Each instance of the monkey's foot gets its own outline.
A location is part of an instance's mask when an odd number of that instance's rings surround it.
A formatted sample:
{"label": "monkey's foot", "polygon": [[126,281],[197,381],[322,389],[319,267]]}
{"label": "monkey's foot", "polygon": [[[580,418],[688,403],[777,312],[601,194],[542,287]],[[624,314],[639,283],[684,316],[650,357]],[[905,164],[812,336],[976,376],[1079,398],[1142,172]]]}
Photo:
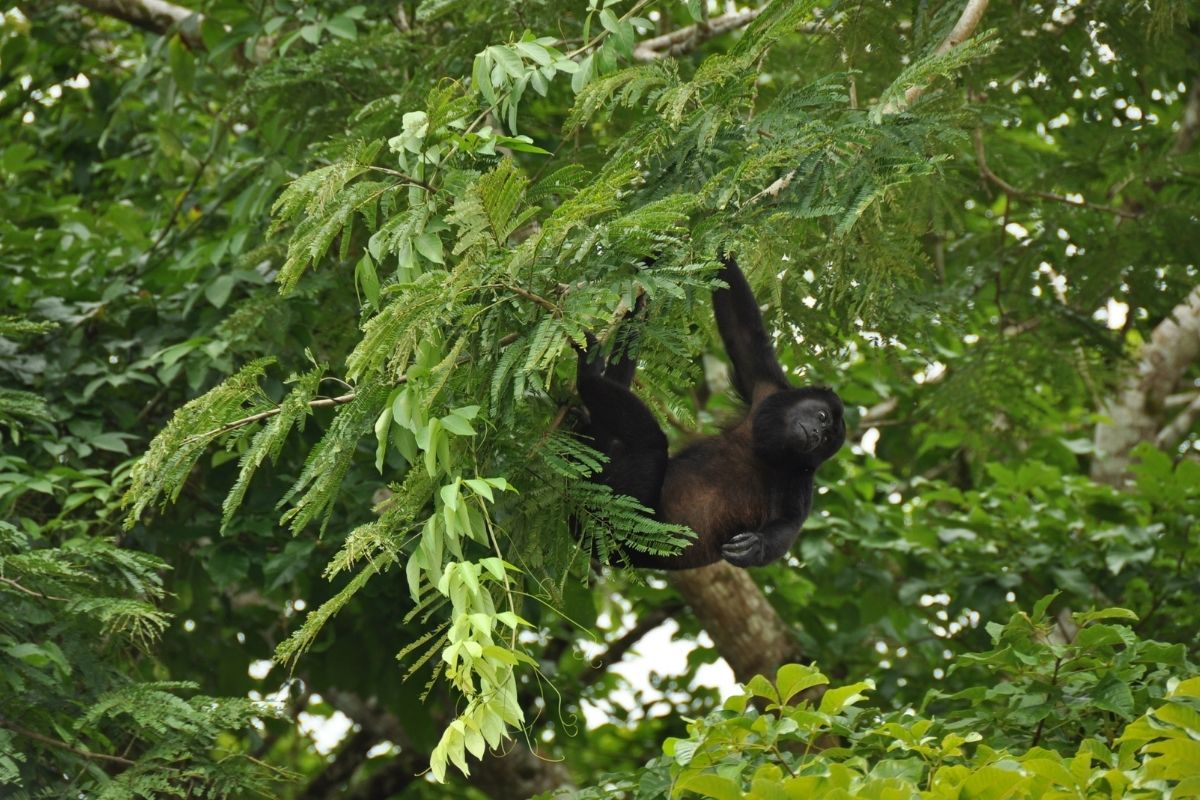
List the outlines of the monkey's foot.
{"label": "monkey's foot", "polygon": [[587,343],[587,348],[580,348],[578,344],[571,342],[579,357],[579,376],[587,375],[593,377],[602,376],[606,365],[605,359],[602,357],[600,343],[590,331],[585,331],[584,335]]}
{"label": "monkey's foot", "polygon": [[736,566],[741,567],[759,566],[768,562],[765,556],[765,537],[761,532],[753,531],[748,531],[734,535],[722,546],[721,551],[724,559]]}

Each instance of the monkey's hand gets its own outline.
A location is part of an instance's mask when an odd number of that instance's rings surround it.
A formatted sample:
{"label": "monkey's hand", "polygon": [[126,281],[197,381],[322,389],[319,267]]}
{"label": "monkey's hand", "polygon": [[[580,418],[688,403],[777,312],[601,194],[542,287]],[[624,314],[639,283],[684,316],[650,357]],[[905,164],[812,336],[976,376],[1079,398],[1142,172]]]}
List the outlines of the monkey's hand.
{"label": "monkey's hand", "polygon": [[780,519],[767,524],[762,531],[746,531],[734,535],[722,545],[721,551],[724,559],[738,567],[762,566],[780,558],[788,552],[798,535],[801,520]]}
{"label": "monkey's hand", "polygon": [[760,531],[746,531],[733,536],[721,547],[723,558],[735,566],[741,567],[760,566],[769,562],[765,558],[765,537]]}
{"label": "monkey's hand", "polygon": [[605,360],[602,356],[600,343],[590,331],[585,331],[586,348],[582,348],[572,341],[572,345],[576,351],[579,359],[578,368],[578,378],[591,377],[597,377],[602,376],[606,365]]}

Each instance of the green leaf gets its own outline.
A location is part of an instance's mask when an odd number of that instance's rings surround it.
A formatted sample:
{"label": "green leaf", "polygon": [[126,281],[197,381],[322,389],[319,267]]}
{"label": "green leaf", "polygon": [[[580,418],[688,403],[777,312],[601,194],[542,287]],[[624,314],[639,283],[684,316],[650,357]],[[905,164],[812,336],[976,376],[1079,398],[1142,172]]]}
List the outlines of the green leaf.
{"label": "green leaf", "polygon": [[819,685],[827,684],[828,680],[820,671],[810,666],[795,664],[787,664],[779,668],[776,681],[781,705],[786,705],[798,694],[806,689]]}
{"label": "green leaf", "polygon": [[519,55],[513,50],[507,46],[495,45],[488,48],[487,51],[501,68],[512,78],[519,79],[523,77],[527,71]]}
{"label": "green leaf", "polygon": [[195,63],[193,55],[186,45],[182,42],[179,35],[171,37],[167,47],[168,61],[172,75],[180,89],[185,93],[189,93],[193,90],[195,71]]}
{"label": "green leaf", "polygon": [[1105,609],[1082,612],[1077,612],[1073,614],[1074,620],[1078,625],[1083,626],[1099,620],[1112,619],[1120,619],[1132,621],[1138,621],[1138,616],[1132,611],[1127,609],[1114,607]]}
{"label": "green leaf", "polygon": [[572,76],[571,85],[573,91],[577,94],[581,92],[588,84],[591,80],[593,72],[593,55],[589,54],[583,60],[579,62],[578,68]]}
{"label": "green leaf", "polygon": [[126,434],[108,432],[95,435],[88,438],[88,443],[97,449],[129,455],[129,449],[125,440]]}
{"label": "green leaf", "polygon": [[356,284],[363,295],[371,306],[378,307],[380,291],[380,282],[372,259],[369,253],[364,253],[362,257],[357,263],[355,269],[355,278]]}
{"label": "green leaf", "polygon": [[1061,592],[1056,591],[1044,596],[1036,602],[1030,614],[1030,617],[1034,624],[1039,624],[1045,620],[1047,611],[1049,607]]}
{"label": "green leaf", "polygon": [[478,405],[470,405],[452,409],[450,413],[455,416],[460,417],[465,420],[472,420],[476,418],[481,407]]}
{"label": "green leaf", "polygon": [[1129,685],[1110,671],[1092,691],[1092,702],[1095,707],[1103,710],[1110,711],[1126,719],[1132,719],[1134,710],[1134,699]]}
{"label": "green leaf", "polygon": [[294,579],[307,567],[311,555],[317,542],[297,539],[287,542],[282,552],[268,559],[263,568],[263,575],[267,582],[267,589],[273,590]]}
{"label": "green leaf", "polygon": [[476,478],[471,478],[464,481],[474,492],[484,497],[490,502],[494,502],[494,494],[491,487],[486,481]]}
{"label": "green leaf", "polygon": [[515,44],[516,49],[522,54],[533,61],[541,65],[549,65],[553,63],[553,59],[544,47],[533,42],[526,42],[522,41]]}
{"label": "green leaf", "polygon": [[492,60],[489,51],[486,49],[475,56],[472,74],[472,85],[483,97],[490,106],[496,106],[497,98],[491,78]]}
{"label": "green leaf", "polygon": [[344,39],[351,40],[357,39],[357,29],[354,20],[345,15],[332,17],[326,24],[326,28],[334,35]]}
{"label": "green leaf", "polygon": [[418,252],[430,261],[442,266],[445,262],[443,254],[443,244],[438,234],[426,231],[420,235],[414,240],[414,244]]}
{"label": "green leaf", "polygon": [[600,12],[599,19],[602,25],[609,33],[616,34],[620,27],[620,22],[612,10],[606,8]]}
{"label": "green leaf", "polygon": [[374,431],[377,441],[375,460],[376,470],[382,474],[388,445],[390,439],[389,435],[393,413],[390,404],[379,415],[374,426]]}
{"label": "green leaf", "polygon": [[205,287],[204,294],[211,304],[217,308],[221,308],[225,305],[229,298],[233,287],[236,281],[232,275],[226,274],[220,275]]}
{"label": "green leaf", "polygon": [[822,713],[833,715],[840,713],[846,706],[855,704],[859,701],[865,699],[863,692],[874,689],[874,682],[869,680],[827,690],[823,696],[818,710]]}
{"label": "green leaf", "polygon": [[476,432],[472,426],[463,418],[452,413],[441,418],[441,425],[448,431],[459,436],[474,436]]}
{"label": "green leaf", "polygon": [[711,773],[702,773],[682,778],[677,785],[678,790],[695,792],[701,796],[718,800],[741,800],[743,795],[738,785],[730,779]]}

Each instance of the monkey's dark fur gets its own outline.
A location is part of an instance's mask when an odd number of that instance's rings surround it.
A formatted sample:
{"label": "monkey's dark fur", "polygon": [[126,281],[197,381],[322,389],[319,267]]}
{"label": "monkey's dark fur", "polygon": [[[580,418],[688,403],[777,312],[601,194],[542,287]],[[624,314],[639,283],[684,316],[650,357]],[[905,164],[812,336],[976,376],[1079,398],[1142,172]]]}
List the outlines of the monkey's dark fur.
{"label": "monkey's dark fur", "polygon": [[735,387],[750,406],[743,420],[721,434],[699,440],[672,457],[667,454],[667,438],[649,410],[629,389],[637,365],[632,355],[606,366],[595,344],[579,356],[578,387],[590,420],[582,431],[610,459],[597,480],[655,510],[658,519],[691,527],[698,536],[682,553],[672,557],[651,556],[629,549],[625,555],[634,566],[670,569],[694,568],[724,559],[740,567],[764,565],[787,554],[812,507],[814,471],[841,448],[845,438],[842,401],[831,389],[823,387],[794,388],[789,384],[778,361],[750,287],[733,257],[725,256],[719,278],[729,286],[713,292],[713,305],[718,328],[733,366]]}

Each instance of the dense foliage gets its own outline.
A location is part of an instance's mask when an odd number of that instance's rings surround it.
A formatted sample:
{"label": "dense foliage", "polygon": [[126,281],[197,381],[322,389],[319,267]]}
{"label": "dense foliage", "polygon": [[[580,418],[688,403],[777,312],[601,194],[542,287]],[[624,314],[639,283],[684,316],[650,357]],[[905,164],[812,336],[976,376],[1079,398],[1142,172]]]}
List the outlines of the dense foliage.
{"label": "dense foliage", "polygon": [[[0,795],[520,797],[493,769],[524,754],[534,792],[570,779],[587,796],[917,796],[1186,796],[1197,791],[1200,624],[1200,441],[1195,422],[1139,447],[1128,481],[1093,481],[1096,436],[1131,360],[1200,280],[1198,18],[1182,0],[993,3],[965,39],[947,38],[971,3],[772,0],[741,10],[702,2],[426,0],[364,6],[338,0],[209,1],[181,25],[143,30],[73,2],[17,3],[0,27]],[[719,248],[740,253],[795,381],[831,383],[846,401],[853,444],[821,470],[818,506],[792,556],[753,575],[812,667],[783,666],[730,700],[695,679],[719,654],[672,582],[596,565],[588,555],[676,548],[688,535],[588,481],[599,456],[573,434],[575,349],[588,331],[641,359],[636,388],[679,442],[736,414],[708,305]],[[644,633],[670,618],[690,654],[676,672],[633,689],[613,668]],[[1185,360],[1168,410],[1199,408],[1200,369]],[[317,749],[312,732],[345,721],[356,728]],[[620,326],[639,295],[650,313]]]}
{"label": "dense foliage", "polygon": [[[941,721],[909,708],[897,711],[866,705],[874,688],[871,680],[827,689],[816,706],[793,702],[807,690],[827,687],[828,679],[813,667],[784,665],[773,683],[757,675],[742,694],[727,699],[721,709],[688,724],[688,737],[667,739],[663,756],[651,762],[637,778],[611,776],[596,789],[579,793],[580,798],[607,798],[621,792],[640,798],[695,794],[719,799],[824,797],[1025,798],[1190,796],[1200,789],[1200,775],[1195,768],[1196,738],[1200,731],[1200,679],[1137,682],[1154,699],[1137,703],[1147,710],[1133,718],[1129,687],[1115,674],[1154,676],[1144,665],[1181,664],[1183,647],[1140,641],[1129,627],[1098,620],[1131,618],[1125,609],[1107,609],[1076,616],[1084,626],[1075,643],[1049,643],[1053,625],[1044,614],[1050,596],[1030,615],[1018,613],[1005,625],[988,625],[996,650],[958,660],[955,667],[977,661],[994,665],[1005,682],[993,689],[974,688],[955,695],[970,705]],[[1067,712],[1046,727],[1045,703]],[[1090,679],[1103,670],[1106,679],[1097,684]],[[831,737],[841,745],[829,748]]]}

